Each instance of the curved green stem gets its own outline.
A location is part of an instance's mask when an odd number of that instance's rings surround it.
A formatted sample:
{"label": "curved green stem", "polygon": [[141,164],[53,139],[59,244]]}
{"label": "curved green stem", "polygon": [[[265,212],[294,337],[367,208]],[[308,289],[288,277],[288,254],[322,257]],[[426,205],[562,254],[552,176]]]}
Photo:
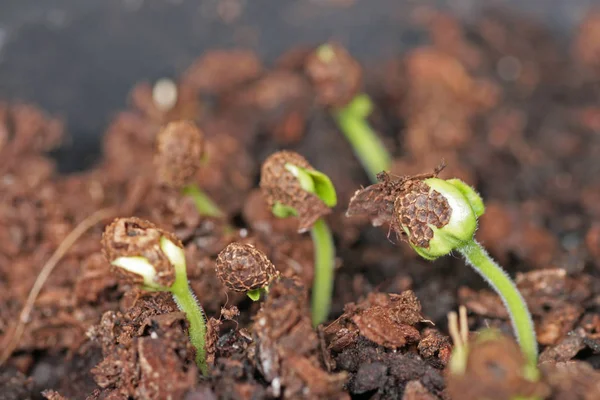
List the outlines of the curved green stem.
{"label": "curved green stem", "polygon": [[193,200],[200,215],[214,217],[222,217],[223,213],[217,205],[211,200],[209,196],[205,193],[195,184],[191,184],[186,186],[182,190],[182,194],[188,196],[192,197]]}
{"label": "curved green stem", "polygon": [[528,365],[526,373],[527,378],[531,380],[537,380],[539,373],[537,367],[538,349],[534,326],[526,304],[522,296],[513,282],[508,275],[488,254],[481,246],[478,242],[474,239],[458,249],[472,267],[485,279],[501,298],[509,313],[512,325],[523,353],[527,359]]}
{"label": "curved green stem", "polygon": [[377,182],[376,174],[390,169],[392,159],[390,155],[375,131],[371,127],[366,118],[370,112],[370,101],[367,95],[362,94],[356,96],[347,106],[341,109],[334,111],[333,115],[340,129],[345,135],[368,175],[370,180],[374,183]]}
{"label": "curved green stem", "polygon": [[315,327],[327,320],[330,309],[334,283],[334,273],[335,249],[331,231],[324,220],[320,218],[314,224],[311,230],[311,234],[314,247],[314,257],[315,265],[314,278],[312,290],[312,322]]}
{"label": "curved green stem", "polygon": [[208,373],[208,366],[206,360],[205,338],[206,336],[206,323],[203,309],[197,301],[195,296],[189,286],[187,278],[185,261],[175,263],[175,281],[170,289],[174,299],[181,311],[185,312],[189,325],[189,333],[190,341],[196,350],[196,363],[202,374],[206,376]]}

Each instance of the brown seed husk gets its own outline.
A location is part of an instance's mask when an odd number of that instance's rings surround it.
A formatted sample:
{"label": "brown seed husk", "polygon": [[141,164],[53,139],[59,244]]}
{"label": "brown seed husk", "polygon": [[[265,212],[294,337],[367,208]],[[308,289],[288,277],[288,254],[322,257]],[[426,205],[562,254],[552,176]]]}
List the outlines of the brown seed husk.
{"label": "brown seed husk", "polygon": [[261,172],[260,188],[270,208],[272,208],[278,202],[284,205],[292,207],[297,211],[299,219],[299,232],[304,232],[311,228],[315,221],[321,217],[330,213],[331,211],[319,197],[312,193],[308,192],[302,188],[297,178],[285,168],[285,164],[289,163],[305,169],[314,169],[303,156],[297,153],[288,151],[280,151],[269,156],[262,165]]}
{"label": "brown seed husk", "polygon": [[[150,222],[136,217],[118,218],[105,228],[102,238],[103,251],[107,260],[111,262],[120,257],[140,256],[145,258],[156,268],[156,275],[155,282],[160,285],[169,287],[174,283],[175,277],[174,267],[160,248],[160,240],[163,236],[183,249],[182,243],[175,235],[159,228]],[[123,279],[138,284],[143,284],[143,277],[117,267],[112,267],[113,271]]]}
{"label": "brown seed husk", "polygon": [[[367,187],[356,191],[349,204],[346,216],[355,216],[366,215],[374,226],[388,224],[396,233],[398,237],[405,238],[406,234],[402,228],[400,213],[398,212],[402,207],[402,198],[413,192],[417,193],[407,197],[404,203],[410,205],[411,201],[416,202],[419,193],[425,194],[424,184],[429,189],[423,180],[437,176],[446,167],[443,161],[432,173],[407,176],[393,177],[385,171],[377,175],[378,182]],[[443,205],[439,204],[441,199],[446,200],[437,192],[431,191],[432,201],[426,199],[425,204],[434,214],[439,216],[441,221],[445,221]],[[428,247],[430,238],[426,243],[421,239],[431,236],[426,229],[431,229],[425,224],[425,228],[415,223],[415,227],[420,226],[417,231],[419,241]],[[415,208],[407,208],[406,218],[411,222],[413,214],[417,223],[422,217],[417,218],[417,208],[415,203]],[[418,205],[422,204],[424,200],[420,199]],[[432,215],[431,220],[436,221]]]}
{"label": "brown seed husk", "polygon": [[235,242],[228,245],[218,256],[216,262],[216,273],[220,280],[228,289],[239,292],[246,292],[268,286],[272,280],[278,276],[278,272],[265,254],[252,245]]}
{"label": "brown seed husk", "polygon": [[156,165],[158,182],[164,185],[175,188],[181,188],[190,182],[192,178],[200,167],[204,150],[204,135],[194,122],[190,121],[175,121],[166,125],[160,132],[157,137],[157,148],[154,160]]}
{"label": "brown seed husk", "polygon": [[335,42],[324,45],[329,47],[328,57],[323,57],[322,53],[318,49],[312,52],[307,58],[305,66],[306,73],[313,82],[320,103],[327,107],[335,107],[337,108],[346,106],[360,90],[362,82],[362,70],[360,65],[348,52],[345,48]]}
{"label": "brown seed husk", "polygon": [[424,181],[419,181],[412,185],[409,191],[401,193],[396,199],[394,205],[399,226],[406,226],[409,230],[409,240],[413,245],[424,248],[428,248],[430,240],[433,238],[434,233],[429,225],[441,228],[449,223],[452,211],[446,198],[438,192],[431,189]]}

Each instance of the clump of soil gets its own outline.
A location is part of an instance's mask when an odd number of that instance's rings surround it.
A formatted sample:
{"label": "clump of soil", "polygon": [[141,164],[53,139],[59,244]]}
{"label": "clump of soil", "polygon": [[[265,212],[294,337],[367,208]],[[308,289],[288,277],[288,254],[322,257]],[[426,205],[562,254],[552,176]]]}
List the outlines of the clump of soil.
{"label": "clump of soil", "polygon": [[[589,13],[571,44],[555,37],[544,27],[504,11],[488,11],[467,24],[437,10],[420,8],[408,30],[427,38],[427,43],[364,71],[339,44],[332,44],[324,59],[316,59],[318,49],[291,49],[270,69],[254,53],[244,50],[214,50],[202,55],[174,83],[178,97],[171,102],[155,98],[150,82],[133,87],[128,108],[115,116],[104,136],[102,161],[88,172],[60,175],[49,153],[59,146],[65,135],[62,122],[31,105],[0,103],[0,348],[4,352],[0,375],[3,398],[94,399],[278,399],[450,399],[445,373],[453,348],[447,333],[446,314],[465,304],[471,331],[490,326],[511,335],[510,321],[500,300],[461,261],[448,256],[433,263],[422,260],[407,246],[360,217],[345,217],[351,197],[370,182],[331,117],[331,110],[361,91],[370,95],[376,106],[370,121],[391,149],[395,164],[374,192],[364,192],[357,206],[378,224],[393,223],[394,195],[417,174],[429,174],[444,159],[448,167],[439,175],[460,178],[477,188],[488,205],[476,236],[514,277],[532,312],[539,340],[541,380],[551,399],[594,399],[600,397],[600,257],[600,122],[599,93],[593,88],[600,77],[596,31],[598,13]],[[186,319],[168,294],[148,292],[113,273],[100,245],[102,233],[113,217],[135,217],[151,221],[162,232],[173,232],[185,249],[190,284],[207,314],[210,375],[202,378],[194,362],[194,348],[189,344]],[[307,210],[327,219],[336,241],[335,291],[328,323],[314,329],[310,321],[309,293],[313,276],[313,245],[309,236],[300,233],[308,215],[277,220],[259,190],[262,162],[281,148],[302,154],[305,164],[329,175],[337,189],[338,207]],[[243,292],[228,291],[217,275],[218,254],[232,243],[252,247],[268,260],[269,282],[269,291],[259,302],[251,302]],[[95,211],[108,208],[111,215],[84,232],[64,253],[46,280],[27,318],[20,315],[40,270],[73,229]],[[160,132],[185,120],[190,146],[175,146],[177,156],[203,159],[155,161]],[[193,200],[178,189],[183,184],[193,184],[205,192],[224,213],[218,218],[199,215]],[[481,378],[476,395],[498,395],[497,387],[507,388],[509,373]],[[180,161],[181,175],[160,172]],[[506,351],[506,366],[519,356]],[[279,168],[273,177],[285,179],[285,171]]]}

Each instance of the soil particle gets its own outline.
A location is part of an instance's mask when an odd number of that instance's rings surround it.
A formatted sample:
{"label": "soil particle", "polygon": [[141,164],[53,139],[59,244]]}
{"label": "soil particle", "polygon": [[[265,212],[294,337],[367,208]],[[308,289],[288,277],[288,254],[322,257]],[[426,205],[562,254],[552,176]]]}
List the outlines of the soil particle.
{"label": "soil particle", "polygon": [[586,347],[584,343],[585,334],[580,327],[562,338],[559,342],[544,349],[540,355],[539,360],[540,366],[547,362],[563,362],[572,360],[578,353]]}
{"label": "soil particle", "polygon": [[3,101],[0,105],[0,158],[3,162],[0,166],[0,172],[5,173],[21,156],[51,151],[60,145],[64,136],[64,126],[63,122],[46,114],[36,107],[28,104],[8,104]]}
{"label": "soil particle", "polygon": [[203,134],[197,126],[191,121],[176,121],[168,124],[161,130],[157,137],[157,150],[154,160],[157,170],[157,178],[160,183],[176,188],[181,188],[186,185],[195,174],[200,167],[204,148]]}
{"label": "soil particle", "polygon": [[306,290],[295,280],[283,277],[272,285],[268,297],[254,318],[254,339],[256,343],[256,365],[266,381],[270,383],[270,389],[275,397],[282,395],[286,398],[340,398],[346,377],[346,373],[329,374],[321,366],[319,360],[319,340],[312,327],[308,309],[308,300]]}
{"label": "soil particle", "polygon": [[33,382],[31,377],[28,377],[21,373],[11,368],[3,368],[0,372],[0,386],[2,389],[2,393],[0,393],[0,399],[5,400],[24,400],[33,398],[32,389],[33,391]]}
{"label": "soil particle", "polygon": [[295,209],[299,218],[298,232],[306,232],[314,223],[319,218],[330,213],[331,209],[318,197],[314,194],[307,191],[302,188],[298,179],[286,168],[286,164],[291,164],[304,169],[315,170],[305,158],[297,153],[288,151],[281,151],[272,155],[265,160],[261,169],[261,174],[260,187],[269,207],[271,208],[278,203]]}
{"label": "soil particle", "polygon": [[555,344],[569,332],[571,331],[583,313],[583,307],[575,304],[567,304],[553,309],[545,315],[537,325],[536,327],[537,339],[540,344],[547,345]]}
{"label": "soil particle", "polygon": [[415,380],[407,383],[402,399],[403,400],[436,400],[440,398],[433,395],[420,381]]}
{"label": "soil particle", "polygon": [[452,350],[452,346],[449,338],[441,333],[436,329],[432,328],[428,328],[423,331],[423,336],[418,345],[418,349],[419,353],[424,359],[437,368],[445,368],[450,358]]}
{"label": "soil particle", "polygon": [[223,106],[228,113],[245,115],[256,124],[257,129],[267,132],[280,144],[289,145],[299,142],[304,134],[308,115],[313,103],[313,95],[309,82],[300,74],[283,70],[275,70],[243,89],[225,99]]}
{"label": "soil particle", "polygon": [[219,208],[227,214],[235,214],[241,210],[246,195],[254,186],[258,165],[257,161],[252,158],[247,149],[241,142],[234,137],[221,132],[207,132],[205,156],[206,161],[197,172],[195,181],[200,188],[208,194],[215,203],[219,205]]}
{"label": "soil particle", "polygon": [[356,305],[351,303],[346,306],[346,312],[337,320],[326,328],[325,332],[330,341],[329,348],[338,352],[350,345],[355,343],[360,335],[379,345],[393,350],[404,346],[408,343],[417,343],[420,339],[419,331],[413,326],[422,320],[420,304],[412,291],[406,291],[400,295],[377,293],[370,293],[366,300]]}
{"label": "soil particle", "polygon": [[[418,356],[413,353],[388,352],[381,348],[373,347],[373,343],[361,340],[356,345],[345,349],[335,357],[338,368],[351,372],[351,376],[348,388],[351,394],[361,394],[367,388],[377,393],[376,398],[386,399],[402,398],[407,382],[418,380],[433,394],[440,394],[444,386],[444,381],[440,372],[429,365]],[[378,364],[375,366],[367,366],[370,364]],[[387,373],[383,374],[384,369]]]}
{"label": "soil particle", "polygon": [[598,40],[598,36],[600,33],[599,27],[600,15],[600,11],[596,9],[592,9],[590,12],[586,13],[585,17],[580,25],[574,42],[573,55],[581,64],[594,74],[598,73],[600,66],[600,43]]}
{"label": "soil particle", "polygon": [[50,400],[69,400],[67,397],[63,396],[58,392],[54,390],[44,390],[42,393],[45,399]]}
{"label": "soil particle", "polygon": [[305,71],[313,83],[318,100],[323,106],[328,107],[340,108],[345,106],[351,101],[361,88],[362,82],[362,69],[359,63],[350,55],[346,49],[339,44],[335,43],[327,43],[319,47],[315,50],[306,58]]}
{"label": "soil particle", "polygon": [[143,297],[138,297],[133,306],[125,313],[110,311],[103,315],[101,323],[90,330],[88,334],[93,340],[101,345],[104,358],[92,371],[97,384],[105,390],[103,395],[108,395],[107,390],[117,395],[153,399],[182,398],[185,392],[196,385],[197,377],[197,368],[191,359],[195,353],[184,329],[187,324],[184,313],[174,311],[176,307],[167,293],[158,293]]}
{"label": "soil particle", "polygon": [[553,393],[551,399],[556,400],[591,400],[600,398],[600,373],[589,364],[578,361],[571,361],[567,362],[559,362],[555,364],[542,364],[542,370],[545,376],[545,379],[552,388]]}
{"label": "soil particle", "polygon": [[254,52],[247,50],[236,49],[232,50],[214,50],[206,53],[195,61],[186,71],[183,76],[182,80],[185,84],[211,94],[219,94],[230,90],[239,85],[257,78],[261,73],[263,69],[262,63]]}

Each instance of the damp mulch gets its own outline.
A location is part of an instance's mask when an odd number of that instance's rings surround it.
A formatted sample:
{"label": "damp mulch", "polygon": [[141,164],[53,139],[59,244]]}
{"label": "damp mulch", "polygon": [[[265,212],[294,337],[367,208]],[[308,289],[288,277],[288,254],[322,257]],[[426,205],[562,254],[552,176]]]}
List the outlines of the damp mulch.
{"label": "damp mulch", "polygon": [[[86,172],[61,176],[49,154],[66,138],[63,122],[32,105],[0,102],[0,348],[12,350],[0,370],[0,398],[5,399],[395,399],[450,399],[445,371],[453,346],[448,334],[447,313],[466,305],[470,331],[493,326],[510,335],[511,327],[500,299],[458,259],[448,256],[432,263],[419,259],[408,246],[362,219],[345,218],[349,198],[369,181],[322,100],[329,95],[343,96],[358,84],[376,103],[370,120],[394,156],[392,176],[430,172],[444,159],[447,165],[441,177],[459,177],[478,188],[488,205],[476,236],[515,279],[532,312],[541,349],[542,394],[553,399],[600,399],[600,72],[600,44],[597,33],[600,14],[589,14],[569,43],[558,39],[545,27],[507,12],[487,12],[467,24],[434,9],[415,14],[412,28],[429,38],[425,44],[362,71],[351,59],[331,77],[310,60],[310,49],[291,49],[272,65],[264,65],[256,54],[243,50],[214,50],[200,56],[177,81],[178,102],[167,110],[156,105],[150,82],[141,82],[131,90],[128,108],[116,115],[104,135],[102,161]],[[142,217],[177,235],[185,245],[190,284],[208,315],[207,351],[212,370],[206,379],[199,374],[187,336],[187,322],[169,295],[144,291],[116,279],[100,250],[100,237],[109,217],[104,217],[71,244],[50,274],[17,333],[21,312],[43,266],[76,226],[96,211],[107,208],[107,215]],[[337,247],[335,292],[328,322],[313,330],[309,312],[310,286],[313,276],[312,243],[308,235],[298,234],[298,219],[275,219],[258,190],[260,164],[267,156],[280,149],[296,150],[331,178],[338,192],[339,204],[328,217]],[[206,157],[194,180],[227,213],[223,219],[199,216],[191,199],[158,184],[153,159],[157,132],[170,120],[196,120],[206,136]],[[234,241],[252,244],[264,251],[280,273],[265,299],[255,303],[239,293],[228,293],[215,275],[216,255]],[[517,383],[510,378],[511,354],[509,345],[487,349],[492,361],[465,375],[465,400],[472,393],[492,399],[508,398]],[[307,73],[322,75],[320,81],[308,79]]]}

